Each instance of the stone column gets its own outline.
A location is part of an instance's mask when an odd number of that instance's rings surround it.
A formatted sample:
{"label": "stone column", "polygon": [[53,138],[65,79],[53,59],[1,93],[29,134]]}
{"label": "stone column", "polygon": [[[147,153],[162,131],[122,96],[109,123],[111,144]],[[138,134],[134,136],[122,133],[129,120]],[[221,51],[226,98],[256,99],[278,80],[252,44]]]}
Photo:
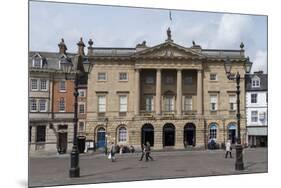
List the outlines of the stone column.
{"label": "stone column", "polygon": [[137,69],[135,71],[135,96],[134,100],[135,102],[134,107],[134,111],[135,115],[139,115],[140,101],[140,71],[141,70]]}
{"label": "stone column", "polygon": [[176,102],[177,110],[177,114],[178,116],[182,115],[182,70],[178,69],[180,70],[177,70],[177,100],[176,98],[177,102],[176,100],[177,104]]}
{"label": "stone column", "polygon": [[156,78],[156,114],[159,115],[161,114],[161,69],[157,69]]}
{"label": "stone column", "polygon": [[197,70],[197,113],[198,115],[202,115],[202,70]]}

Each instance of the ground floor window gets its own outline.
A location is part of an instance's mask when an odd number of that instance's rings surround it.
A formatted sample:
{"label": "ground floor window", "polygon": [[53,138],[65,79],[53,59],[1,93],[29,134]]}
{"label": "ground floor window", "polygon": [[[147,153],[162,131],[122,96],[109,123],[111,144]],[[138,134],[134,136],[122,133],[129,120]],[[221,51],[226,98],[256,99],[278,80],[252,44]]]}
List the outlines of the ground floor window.
{"label": "ground floor window", "polygon": [[210,134],[210,138],[212,139],[216,139],[217,137],[217,125],[215,124],[211,124],[210,127],[210,131],[209,129],[210,133],[208,134]]}
{"label": "ground floor window", "polygon": [[120,129],[119,127],[119,142],[126,142],[127,140],[127,129],[125,127],[121,127]]}
{"label": "ground floor window", "polygon": [[37,126],[36,135],[36,142],[45,142],[46,140],[46,126]]}

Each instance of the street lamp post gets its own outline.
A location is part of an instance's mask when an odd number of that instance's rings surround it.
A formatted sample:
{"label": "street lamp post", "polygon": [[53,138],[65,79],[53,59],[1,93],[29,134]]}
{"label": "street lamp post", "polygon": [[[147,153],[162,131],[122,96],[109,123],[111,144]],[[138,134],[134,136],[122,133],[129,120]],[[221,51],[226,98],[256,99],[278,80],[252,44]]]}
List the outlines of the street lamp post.
{"label": "street lamp post", "polygon": [[105,118],[106,128],[105,142],[105,155],[109,154],[108,153],[108,149],[107,147],[108,137],[107,139],[108,135],[107,129],[108,123],[108,118]]}
{"label": "street lamp post", "polygon": [[[240,125],[241,114],[240,113],[240,80],[241,78],[239,72],[235,73],[231,73],[232,64],[228,56],[224,64],[225,68],[225,71],[229,80],[235,80],[236,82],[236,86],[237,104],[237,115],[236,113],[237,121],[237,127],[238,135],[235,148],[236,148],[236,153],[235,170],[244,170],[243,155],[243,148],[241,144]],[[252,66],[252,62],[249,61],[249,57],[247,57],[247,58],[244,65],[245,67],[246,73],[250,73],[251,68]]]}
{"label": "street lamp post", "polygon": [[[80,177],[79,157],[79,153],[77,143],[77,134],[78,114],[78,94],[79,96],[78,89],[78,82],[80,77],[86,75],[90,73],[93,67],[93,64],[89,59],[85,61],[85,56],[84,58],[83,54],[78,54],[74,59],[74,63],[76,63],[76,69],[72,70],[74,65],[71,61],[66,59],[60,63],[63,73],[65,73],[67,79],[67,75],[73,73],[75,74],[74,83],[74,99],[75,97],[74,104],[74,116],[73,120],[74,128],[73,139],[73,143],[72,150],[70,156],[70,162],[69,177]],[[78,43],[79,48],[80,47],[79,45],[83,45],[85,46],[81,38],[80,42]],[[93,47],[90,46],[93,44],[91,39],[90,38],[89,45],[90,45],[89,49]]]}

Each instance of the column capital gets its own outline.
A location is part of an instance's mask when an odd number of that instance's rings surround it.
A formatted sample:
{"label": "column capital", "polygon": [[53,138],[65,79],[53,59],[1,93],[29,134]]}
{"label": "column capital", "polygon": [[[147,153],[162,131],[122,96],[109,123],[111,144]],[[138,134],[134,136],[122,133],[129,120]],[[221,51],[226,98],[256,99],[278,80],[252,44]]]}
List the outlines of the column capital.
{"label": "column capital", "polygon": [[202,73],[203,69],[197,69],[197,73],[198,72]]}

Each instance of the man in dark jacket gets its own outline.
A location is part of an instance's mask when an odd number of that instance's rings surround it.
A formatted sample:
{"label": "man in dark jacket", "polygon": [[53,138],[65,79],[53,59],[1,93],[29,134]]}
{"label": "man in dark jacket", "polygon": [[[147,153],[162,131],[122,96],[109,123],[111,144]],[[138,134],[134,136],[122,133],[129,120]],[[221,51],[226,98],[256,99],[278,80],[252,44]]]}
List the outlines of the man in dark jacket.
{"label": "man in dark jacket", "polygon": [[146,156],[146,160],[147,162],[150,158],[153,162],[154,159],[150,156],[151,151],[150,144],[147,140],[146,145],[146,150],[145,148]]}

